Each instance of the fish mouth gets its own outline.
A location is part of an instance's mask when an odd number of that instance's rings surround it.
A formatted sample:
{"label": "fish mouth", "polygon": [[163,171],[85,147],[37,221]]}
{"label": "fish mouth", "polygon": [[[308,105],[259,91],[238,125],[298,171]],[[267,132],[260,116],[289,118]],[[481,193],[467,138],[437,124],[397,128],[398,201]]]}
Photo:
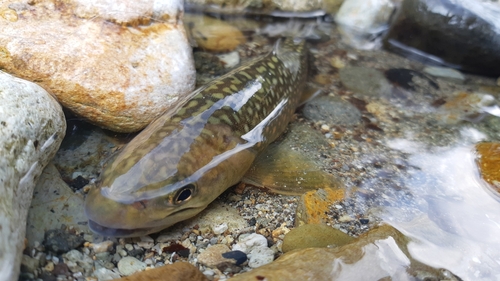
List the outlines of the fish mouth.
{"label": "fish mouth", "polygon": [[[185,208],[169,214],[168,217],[171,221],[169,223],[165,223],[159,226],[146,227],[140,228],[116,228],[104,226],[89,218],[88,221],[88,225],[91,230],[92,231],[97,234],[108,237],[123,237],[123,238],[144,236],[153,233],[158,232],[171,226],[181,221],[186,220],[195,216],[202,210],[207,206],[203,206],[200,211],[200,208]],[[183,214],[187,212],[191,214],[186,216]]]}
{"label": "fish mouth", "polygon": [[136,228],[132,229],[124,229],[107,227],[99,224],[94,221],[89,219],[88,224],[89,227],[93,232],[103,236],[110,237],[124,237],[122,238],[133,237],[144,236],[152,233],[157,232],[167,227]]}

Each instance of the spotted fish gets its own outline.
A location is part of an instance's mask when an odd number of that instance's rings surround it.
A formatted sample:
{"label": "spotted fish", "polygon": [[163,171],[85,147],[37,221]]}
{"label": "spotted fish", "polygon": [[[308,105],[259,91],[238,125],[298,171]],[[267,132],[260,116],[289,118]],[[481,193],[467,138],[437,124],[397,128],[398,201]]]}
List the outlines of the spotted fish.
{"label": "spotted fish", "polygon": [[190,94],[177,108],[162,115],[139,134],[106,164],[97,187],[89,192],[85,205],[85,212],[89,219],[89,226],[94,232],[108,236],[137,236],[153,233],[196,215],[228,188],[241,180],[258,155],[284,131],[301,99],[301,93],[307,74],[307,52],[303,41],[287,39],[278,41],[272,52],[267,55],[241,66]]}

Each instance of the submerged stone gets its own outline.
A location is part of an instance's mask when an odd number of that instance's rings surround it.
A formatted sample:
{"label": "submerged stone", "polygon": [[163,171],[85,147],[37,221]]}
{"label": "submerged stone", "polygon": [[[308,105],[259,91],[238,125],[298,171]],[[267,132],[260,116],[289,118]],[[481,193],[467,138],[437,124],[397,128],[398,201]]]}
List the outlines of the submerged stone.
{"label": "submerged stone", "polygon": [[485,181],[489,183],[492,188],[498,193],[500,193],[500,143],[488,142],[480,143],[475,145],[477,155],[476,160],[481,176]]}
{"label": "submerged stone", "polygon": [[285,235],[283,242],[282,249],[284,253],[297,249],[331,247],[337,247],[345,245],[356,239],[339,230],[323,224],[306,224],[294,229]]}
{"label": "submerged stone", "polygon": [[284,280],[314,280],[318,281],[327,280],[420,280],[461,280],[446,269],[437,269],[422,263],[412,258],[407,249],[410,239],[389,225],[383,225],[368,232],[360,237],[354,242],[338,248],[309,248],[286,253],[274,262],[256,269],[231,278],[231,281],[265,280],[269,281]]}
{"label": "submerged stone", "polygon": [[320,121],[335,125],[344,126],[350,126],[358,124],[361,120],[361,113],[354,105],[337,97],[323,96],[314,99],[306,104],[302,112],[305,117],[310,120],[316,122]]}
{"label": "submerged stone", "polygon": [[208,280],[203,273],[199,271],[196,267],[186,262],[176,262],[178,263],[171,264],[148,270],[136,273],[130,276],[119,279],[116,279],[116,281],[134,281],[138,280],[143,281],[154,281],[158,280],[167,281],[179,281],[183,280],[202,281],[208,281]]}
{"label": "submerged stone", "polygon": [[491,1],[463,0],[454,1],[448,0],[416,0],[414,1],[403,1],[400,12],[385,41],[385,47],[392,51],[433,64],[439,64],[467,71],[490,76],[500,76],[500,54],[498,50],[500,46],[499,34],[500,18],[500,4]]}
{"label": "submerged stone", "polygon": [[328,215],[328,212],[331,205],[343,199],[345,195],[345,189],[339,189],[325,188],[314,191],[310,191],[302,195],[298,203],[296,212],[295,221],[295,226],[300,226],[306,224],[320,224],[328,222],[330,219]]}
{"label": "submerged stone", "polygon": [[383,73],[377,70],[372,68],[358,67],[349,66],[344,68],[340,69],[339,73],[341,81],[346,88],[356,93],[367,95],[379,96],[389,92],[391,87],[385,78]]}

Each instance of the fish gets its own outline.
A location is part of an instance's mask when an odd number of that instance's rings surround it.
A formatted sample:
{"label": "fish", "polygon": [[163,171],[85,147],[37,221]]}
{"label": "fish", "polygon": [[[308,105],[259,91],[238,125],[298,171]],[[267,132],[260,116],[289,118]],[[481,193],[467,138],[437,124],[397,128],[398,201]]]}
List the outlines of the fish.
{"label": "fish", "polygon": [[290,38],[278,40],[270,53],[244,64],[189,94],[177,107],[166,112],[150,124],[104,165],[99,182],[88,193],[85,202],[85,211],[91,231],[106,236],[129,237],[145,235],[159,231],[198,214],[228,188],[240,182],[260,153],[284,132],[301,100],[308,72],[308,52],[305,41]]}

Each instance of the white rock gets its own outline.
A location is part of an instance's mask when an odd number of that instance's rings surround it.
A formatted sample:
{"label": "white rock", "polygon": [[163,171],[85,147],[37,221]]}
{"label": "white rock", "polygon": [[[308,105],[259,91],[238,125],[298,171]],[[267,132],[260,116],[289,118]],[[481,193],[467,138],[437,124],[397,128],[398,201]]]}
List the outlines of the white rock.
{"label": "white rock", "polygon": [[353,46],[360,49],[371,49],[378,46],[379,42],[372,40],[373,35],[381,32],[388,28],[388,24],[395,7],[391,0],[345,0],[339,10],[335,18],[344,41]]}
{"label": "white rock", "polygon": [[119,271],[121,275],[128,276],[136,272],[144,270],[146,268],[146,264],[133,257],[124,257],[118,262],[117,266]]}
{"label": "white rock", "polygon": [[267,243],[267,239],[264,236],[259,234],[254,233],[246,236],[242,236],[237,244],[233,245],[232,249],[233,251],[238,250],[248,254],[252,251],[252,249],[259,247],[267,247],[268,241]]}
{"label": "white rock", "polygon": [[228,228],[228,227],[227,223],[223,223],[221,224],[217,224],[213,226],[212,225],[212,229],[214,233],[214,234],[218,235],[224,233]]}
{"label": "white rock", "polygon": [[95,253],[100,253],[105,252],[111,249],[113,245],[113,241],[111,241],[107,240],[100,243],[92,244],[91,248],[92,247]]}
{"label": "white rock", "polygon": [[271,249],[267,247],[256,247],[252,249],[248,255],[249,260],[248,265],[252,268],[256,268],[266,264],[271,263],[274,259],[274,251]]}
{"label": "white rock", "polygon": [[0,280],[17,280],[24,242],[26,220],[27,214],[35,184],[43,169],[55,154],[64,136],[66,127],[64,115],[60,106],[54,98],[40,87],[35,84],[19,79],[0,71],[0,202]]}
{"label": "white rock", "polygon": [[98,280],[99,281],[111,280],[120,278],[121,277],[119,273],[113,270],[110,270],[105,268],[102,268],[95,270],[93,274]]}
{"label": "white rock", "polygon": [[443,67],[431,66],[429,66],[424,68],[424,72],[437,77],[450,78],[460,80],[465,80],[465,78],[463,74],[459,71],[454,69]]}

